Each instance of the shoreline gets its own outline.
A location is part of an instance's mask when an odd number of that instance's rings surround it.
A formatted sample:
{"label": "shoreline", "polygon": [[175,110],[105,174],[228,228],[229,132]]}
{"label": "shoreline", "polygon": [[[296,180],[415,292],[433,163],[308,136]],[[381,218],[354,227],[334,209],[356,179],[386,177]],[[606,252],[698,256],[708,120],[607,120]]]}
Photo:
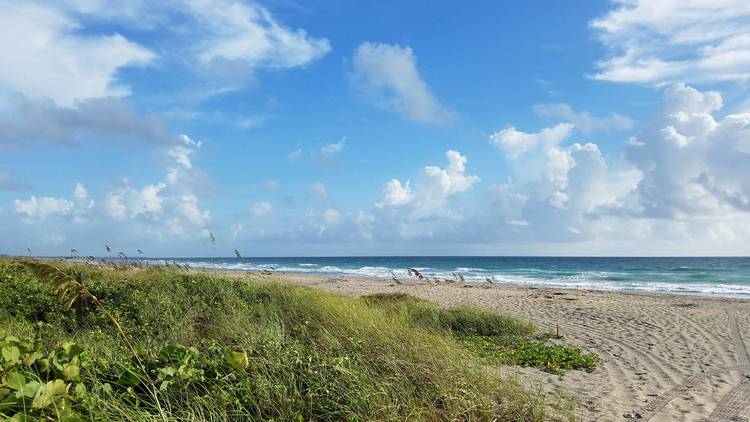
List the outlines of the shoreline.
{"label": "shoreline", "polygon": [[[417,280],[412,278],[399,279],[403,285],[418,285],[427,286],[431,285],[442,286],[462,286],[467,285],[473,288],[506,288],[513,289],[546,290],[553,292],[597,292],[641,296],[674,296],[675,298],[686,297],[699,299],[724,300],[731,301],[750,302],[750,297],[747,298],[706,294],[689,292],[628,290],[608,289],[589,287],[584,288],[574,287],[548,286],[541,284],[527,284],[507,282],[498,282],[491,284],[480,281],[469,281],[463,282],[457,281],[436,283]],[[300,278],[323,279],[330,279],[341,278],[386,284],[390,285],[394,282],[388,278],[372,276],[351,274],[332,274],[309,272],[305,273],[276,271],[268,271],[274,276],[281,276],[295,279]],[[260,274],[264,271],[233,269],[225,269],[198,267],[191,267],[192,271],[214,272],[224,274],[243,273]]]}
{"label": "shoreline", "polygon": [[745,377],[750,374],[750,366],[745,338],[750,338],[750,300],[665,293],[623,292],[501,285],[482,286],[473,283],[429,284],[417,281],[404,281],[400,285],[384,279],[352,276],[327,276],[192,269],[251,280],[302,285],[356,297],[376,293],[393,292],[406,293],[446,306],[471,305],[520,317],[533,322],[540,331],[554,332],[558,325],[567,342],[600,355],[602,361],[595,372],[570,371],[562,378],[531,368],[511,368],[530,386],[539,386],[551,394],[573,395],[579,403],[578,419],[607,421],[630,419],[661,421],[710,419],[723,415],[750,418],[750,384]]}
{"label": "shoreline", "polygon": [[[652,294],[731,299],[738,300],[750,300],[750,279],[735,276],[718,282],[709,282],[710,278],[697,280],[675,279],[641,279],[618,274],[629,270],[604,268],[584,270],[579,275],[552,277],[499,272],[495,274],[485,273],[472,273],[476,268],[457,268],[456,270],[465,276],[467,284],[482,286],[486,284],[485,277],[490,276],[496,277],[495,285],[524,288],[557,289],[565,291],[588,290],[648,295]],[[335,277],[358,278],[391,282],[390,267],[369,266],[341,269],[331,263],[301,264],[294,259],[296,263],[263,263],[229,262],[213,263],[200,261],[207,258],[153,258],[135,257],[131,259],[111,258],[59,257],[36,259],[68,261],[86,263],[95,263],[100,260],[116,263],[139,263],[145,265],[162,265],[173,263],[180,265],[190,265],[190,269],[201,271],[238,272],[247,272],[256,273],[270,271],[292,277]],[[442,283],[459,283],[455,278],[456,273],[449,270],[441,270],[437,272],[423,272],[432,283],[438,280]],[[402,282],[413,282],[426,284],[428,280],[421,281],[406,275],[406,267],[392,268]],[[596,276],[600,272],[611,273],[615,278]],[[638,257],[637,259],[652,259],[649,257]],[[302,268],[294,268],[294,265],[306,266]],[[655,267],[652,271],[662,271]],[[673,268],[664,271],[677,271]]]}

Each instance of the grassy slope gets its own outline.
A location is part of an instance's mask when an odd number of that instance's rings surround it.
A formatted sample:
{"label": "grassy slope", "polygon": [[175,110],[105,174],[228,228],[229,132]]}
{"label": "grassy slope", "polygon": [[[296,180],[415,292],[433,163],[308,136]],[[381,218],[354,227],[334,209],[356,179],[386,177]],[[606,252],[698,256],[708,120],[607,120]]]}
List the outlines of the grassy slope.
{"label": "grassy slope", "polygon": [[[74,341],[85,352],[73,358],[80,376],[65,376],[62,365],[45,370],[39,362],[9,366],[5,350],[14,346],[6,341],[3,356],[3,382],[11,385],[10,371],[22,373],[27,382],[62,378],[69,388],[48,406],[30,410],[27,414],[70,415],[70,419],[200,420],[557,420],[569,413],[568,403],[556,401],[554,407],[541,393],[525,391],[517,381],[485,365],[486,360],[462,346],[468,336],[497,339],[518,338],[533,333],[533,326],[515,319],[470,308],[446,310],[407,296],[375,296],[357,300],[311,289],[167,269],[112,269],[55,263],[69,274],[78,273],[84,284],[113,315],[137,351],[137,359],[105,313],[90,300],[83,299],[67,310],[46,278],[31,270],[24,261],[0,261],[0,335],[10,334],[37,343],[21,346],[39,350],[44,357],[65,341]],[[32,400],[11,399],[13,390],[4,399],[0,385],[0,412],[11,414]],[[71,352],[58,349],[55,360]]]}

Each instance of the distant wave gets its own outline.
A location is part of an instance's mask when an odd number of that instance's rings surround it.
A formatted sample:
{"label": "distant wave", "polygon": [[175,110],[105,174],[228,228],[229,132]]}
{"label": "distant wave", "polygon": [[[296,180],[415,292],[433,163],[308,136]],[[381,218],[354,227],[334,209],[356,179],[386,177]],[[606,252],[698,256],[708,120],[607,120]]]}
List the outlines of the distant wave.
{"label": "distant wave", "polygon": [[[520,266],[503,268],[457,265],[445,262],[442,269],[421,265],[401,258],[387,263],[402,266],[398,269],[390,265],[352,265],[356,262],[366,262],[367,259],[348,260],[329,258],[316,263],[307,261],[301,262],[285,259],[275,262],[269,257],[260,262],[254,262],[250,259],[237,260],[208,258],[204,259],[178,259],[179,262],[198,268],[238,271],[275,271],[294,274],[312,274],[369,277],[390,279],[394,273],[400,279],[409,279],[408,268],[415,268],[429,278],[452,279],[455,271],[461,274],[467,282],[485,283],[487,277],[492,276],[495,282],[501,284],[542,287],[633,292],[655,292],[743,298],[750,298],[750,280],[746,280],[745,272],[724,273],[731,282],[722,282],[714,271],[708,268],[682,266],[641,268],[636,266],[617,271],[587,270],[583,264],[578,268],[570,264],[566,266],[547,265],[543,268]],[[150,263],[163,265],[163,260],[143,260]],[[715,284],[709,280],[719,280]]]}

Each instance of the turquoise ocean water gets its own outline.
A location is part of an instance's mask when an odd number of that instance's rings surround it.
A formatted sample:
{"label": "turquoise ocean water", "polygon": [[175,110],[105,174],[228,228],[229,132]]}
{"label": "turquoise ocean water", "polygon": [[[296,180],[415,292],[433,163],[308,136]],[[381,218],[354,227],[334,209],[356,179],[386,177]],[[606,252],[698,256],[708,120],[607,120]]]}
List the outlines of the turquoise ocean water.
{"label": "turquoise ocean water", "polygon": [[[233,258],[179,258],[173,260],[194,267],[243,271],[269,270],[301,274],[364,276],[390,278],[392,272],[401,278],[408,278],[407,268],[415,268],[430,277],[451,278],[454,273],[461,273],[467,281],[484,282],[486,277],[493,276],[497,283],[532,286],[567,288],[586,288],[615,291],[676,293],[739,298],[750,298],[750,257],[672,257],[664,258],[646,257],[618,258],[600,257],[359,257]],[[145,260],[156,263],[161,260]]]}

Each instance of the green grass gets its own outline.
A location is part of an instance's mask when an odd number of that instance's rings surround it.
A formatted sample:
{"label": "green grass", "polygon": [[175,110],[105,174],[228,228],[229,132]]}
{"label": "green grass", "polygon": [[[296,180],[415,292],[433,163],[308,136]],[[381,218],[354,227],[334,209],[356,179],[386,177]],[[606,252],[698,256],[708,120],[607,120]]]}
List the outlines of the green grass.
{"label": "green grass", "polygon": [[[444,309],[408,296],[372,296],[357,300],[308,288],[163,268],[117,269],[58,263],[53,264],[77,279],[93,297],[81,296],[68,310],[59,299],[70,294],[26,261],[2,260],[0,264],[0,376],[0,415],[73,420],[279,420],[354,421],[377,420],[480,420],[531,421],[572,419],[572,403],[550,398],[538,391],[525,389],[518,379],[496,372],[492,361],[467,344],[467,338],[516,339],[534,335],[533,326],[517,319],[468,307]],[[112,317],[121,325],[122,334],[113,323]]]}
{"label": "green grass", "polygon": [[463,306],[451,308],[442,308],[432,303],[401,293],[381,293],[363,297],[364,301],[370,305],[386,310],[392,315],[400,315],[419,327],[440,331],[447,335],[453,336],[463,348],[488,364],[531,366],[563,376],[565,370],[577,369],[595,371],[599,356],[593,354],[587,354],[575,347],[547,342],[552,339],[561,340],[553,333],[538,333],[530,323],[508,316],[483,310],[475,307]]}

